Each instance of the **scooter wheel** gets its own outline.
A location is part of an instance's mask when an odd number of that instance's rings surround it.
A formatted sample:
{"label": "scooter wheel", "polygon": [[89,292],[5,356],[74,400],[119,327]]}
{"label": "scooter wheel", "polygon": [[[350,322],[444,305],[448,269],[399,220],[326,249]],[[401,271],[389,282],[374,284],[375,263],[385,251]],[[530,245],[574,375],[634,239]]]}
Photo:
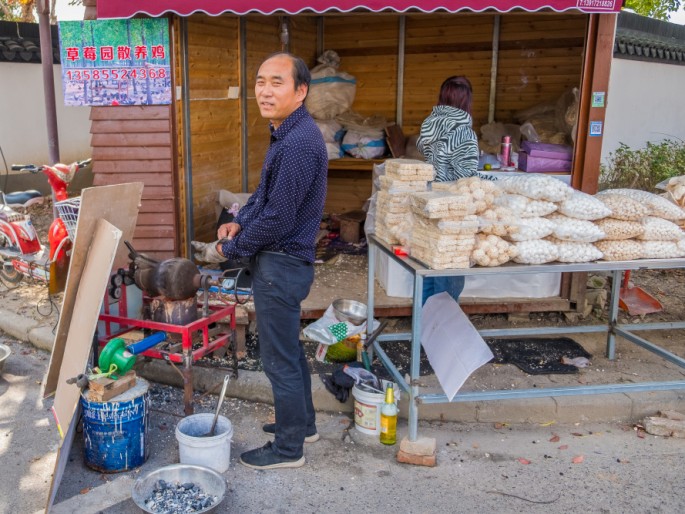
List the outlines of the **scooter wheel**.
{"label": "scooter wheel", "polygon": [[13,268],[9,268],[1,264],[0,265],[0,280],[5,283],[13,286],[17,284],[22,280],[23,276],[20,272]]}

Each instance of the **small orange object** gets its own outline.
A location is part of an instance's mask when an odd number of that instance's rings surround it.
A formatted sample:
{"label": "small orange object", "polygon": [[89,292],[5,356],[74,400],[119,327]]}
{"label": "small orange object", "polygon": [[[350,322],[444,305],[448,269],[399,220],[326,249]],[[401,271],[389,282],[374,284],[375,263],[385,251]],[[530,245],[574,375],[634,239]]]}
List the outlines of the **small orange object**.
{"label": "small orange object", "polygon": [[527,465],[531,464],[531,461],[527,459],[523,458],[519,458],[517,459],[520,464]]}
{"label": "small orange object", "polygon": [[404,246],[397,245],[393,245],[392,248],[394,254],[398,256],[408,256],[408,252]]}
{"label": "small orange object", "polygon": [[584,460],[584,456],[582,455],[578,455],[573,458],[572,461],[573,464],[578,464],[583,462]]}

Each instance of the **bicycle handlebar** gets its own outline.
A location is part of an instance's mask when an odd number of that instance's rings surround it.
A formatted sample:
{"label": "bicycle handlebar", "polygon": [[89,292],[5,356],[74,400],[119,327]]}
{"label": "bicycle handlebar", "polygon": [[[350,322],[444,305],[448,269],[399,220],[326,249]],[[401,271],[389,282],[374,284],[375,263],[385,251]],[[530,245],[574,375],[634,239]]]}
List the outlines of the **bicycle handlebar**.
{"label": "bicycle handlebar", "polygon": [[[39,166],[32,164],[11,164],[11,170],[16,171],[27,171],[32,173],[36,173],[42,171],[42,169],[46,167],[44,164]],[[91,163],[92,159],[91,158],[76,162],[79,169],[85,167]]]}

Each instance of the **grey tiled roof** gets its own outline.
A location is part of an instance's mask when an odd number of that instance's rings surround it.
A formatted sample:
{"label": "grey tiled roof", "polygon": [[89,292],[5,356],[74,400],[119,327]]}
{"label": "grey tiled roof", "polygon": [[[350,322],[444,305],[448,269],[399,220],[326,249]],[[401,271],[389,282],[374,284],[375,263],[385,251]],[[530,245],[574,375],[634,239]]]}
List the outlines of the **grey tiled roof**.
{"label": "grey tiled roof", "polygon": [[685,65],[685,26],[657,20],[623,11],[619,13],[614,48],[614,57],[619,58],[660,62],[664,63]]}
{"label": "grey tiled roof", "polygon": [[[0,21],[0,62],[35,63],[41,63],[40,41],[38,23],[27,23]],[[60,64],[60,59],[57,27],[52,25],[52,47],[53,63]]]}

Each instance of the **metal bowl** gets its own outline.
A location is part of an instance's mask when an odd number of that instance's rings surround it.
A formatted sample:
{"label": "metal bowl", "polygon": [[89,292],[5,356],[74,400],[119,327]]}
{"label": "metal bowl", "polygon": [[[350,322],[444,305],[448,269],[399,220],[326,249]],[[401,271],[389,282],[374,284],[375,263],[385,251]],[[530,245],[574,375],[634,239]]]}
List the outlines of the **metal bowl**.
{"label": "metal bowl", "polygon": [[132,499],[141,510],[150,513],[154,513],[145,506],[145,500],[150,496],[157,483],[161,479],[167,482],[178,482],[183,483],[192,482],[198,485],[205,493],[218,497],[218,501],[205,509],[193,511],[197,513],[211,512],[223,501],[226,490],[226,482],[223,476],[209,468],[201,466],[184,464],[174,464],[152,471],[145,476],[137,479],[132,488]]}
{"label": "metal bowl", "polygon": [[0,343],[0,372],[1,374],[5,363],[5,362],[10,355],[11,351],[9,347],[5,345]]}
{"label": "metal bowl", "polygon": [[367,305],[359,301],[344,299],[336,299],[333,303],[334,314],[339,321],[348,321],[354,325],[360,325],[367,320]]}

